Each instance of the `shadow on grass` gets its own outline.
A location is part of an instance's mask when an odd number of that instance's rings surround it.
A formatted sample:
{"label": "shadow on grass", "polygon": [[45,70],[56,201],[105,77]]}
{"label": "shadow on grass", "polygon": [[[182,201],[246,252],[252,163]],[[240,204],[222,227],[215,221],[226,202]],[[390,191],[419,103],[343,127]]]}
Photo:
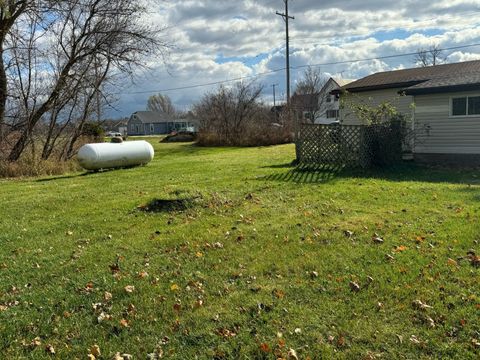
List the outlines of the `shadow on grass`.
{"label": "shadow on grass", "polygon": [[64,180],[81,177],[88,176],[96,174],[97,173],[91,172],[83,172],[83,173],[67,175],[63,175],[45,178],[42,178],[35,181],[38,182],[47,182],[60,180]]}
{"label": "shadow on grass", "polygon": [[343,167],[324,165],[311,165],[303,164],[295,166],[291,164],[283,164],[270,166],[268,168],[290,168],[292,169],[286,172],[272,174],[264,177],[258,178],[262,180],[273,181],[290,182],[310,184],[319,183],[324,183],[329,182],[339,177],[339,176],[343,170]]}
{"label": "shadow on grass", "polygon": [[291,182],[309,184],[330,182],[337,179],[346,178],[374,179],[398,182],[407,182],[411,181],[416,182],[461,184],[480,185],[480,174],[478,170],[472,170],[426,167],[411,163],[406,163],[387,168],[354,169],[350,169],[340,166],[322,165],[306,164],[295,165],[287,163],[265,167],[275,169],[291,168],[285,172],[277,173],[258,178],[260,180]]}

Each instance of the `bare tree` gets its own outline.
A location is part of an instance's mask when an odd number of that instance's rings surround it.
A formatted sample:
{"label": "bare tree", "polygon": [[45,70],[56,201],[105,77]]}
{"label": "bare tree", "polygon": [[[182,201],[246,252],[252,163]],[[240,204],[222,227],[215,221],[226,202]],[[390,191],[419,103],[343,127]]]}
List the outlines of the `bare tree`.
{"label": "bare tree", "polygon": [[168,95],[158,94],[154,95],[150,96],[147,102],[147,110],[162,113],[168,115],[173,116],[178,112],[173,105],[171,100]]}
{"label": "bare tree", "polygon": [[218,141],[216,142],[226,145],[236,145],[241,144],[242,134],[258,113],[262,111],[263,107],[259,100],[263,86],[252,83],[242,83],[235,84],[231,89],[221,85],[216,93],[208,94],[196,105],[194,110],[200,121],[200,132],[214,136]]}
{"label": "bare tree", "polygon": [[26,13],[33,5],[34,1],[32,0],[9,0],[0,2],[0,145],[4,139],[5,114],[7,98],[8,98],[8,90],[7,85],[8,81],[7,77],[5,59],[5,50],[6,40],[12,28],[20,16]]}
{"label": "bare tree", "polygon": [[417,53],[414,58],[414,62],[421,67],[434,66],[442,63],[446,61],[447,56],[444,56],[443,51],[437,44],[433,44],[427,49],[419,49]]}
{"label": "bare tree", "polygon": [[305,111],[308,113],[308,117],[313,122],[314,120],[320,113],[326,100],[326,94],[321,94],[324,86],[328,80],[321,72],[319,68],[308,67],[304,72],[301,79],[298,82],[294,94],[294,98],[292,102],[297,111]]}
{"label": "bare tree", "polygon": [[[18,135],[8,157],[11,162],[17,160],[25,149],[38,125],[46,122],[50,123],[49,136],[46,142],[45,154],[50,153],[51,141],[55,139],[54,129],[58,130],[59,116],[70,119],[75,115],[81,124],[85,119],[85,114],[90,115],[96,99],[106,97],[102,90],[102,83],[108,78],[119,74],[133,76],[134,66],[141,66],[146,56],[156,54],[167,45],[159,41],[157,37],[158,29],[154,29],[144,23],[145,9],[135,0],[92,0],[50,1],[44,0],[50,4],[48,15],[43,18],[33,18],[36,24],[26,32],[23,26],[17,26],[16,31],[12,32],[13,25],[9,27],[7,40],[12,42],[34,35],[33,41],[28,45],[33,54],[27,54],[25,59],[15,65],[10,73],[11,82],[16,84],[15,89],[20,89],[21,96],[14,94],[14,115],[18,120],[15,129]],[[16,22],[29,20],[25,11],[23,17],[19,15]],[[31,84],[34,77],[41,78],[36,87]],[[21,98],[26,98],[25,106],[21,106]],[[42,37],[49,40],[41,42],[37,40]],[[32,64],[31,59],[38,59],[36,64]],[[31,0],[34,5],[43,2]],[[54,57],[53,62],[48,55],[53,53]],[[19,0],[11,3],[23,3]]]}

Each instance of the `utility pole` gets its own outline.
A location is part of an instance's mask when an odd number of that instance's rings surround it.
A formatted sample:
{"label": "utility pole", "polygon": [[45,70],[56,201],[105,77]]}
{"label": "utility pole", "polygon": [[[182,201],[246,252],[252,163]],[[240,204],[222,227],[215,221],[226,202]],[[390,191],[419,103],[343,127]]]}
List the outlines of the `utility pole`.
{"label": "utility pole", "polygon": [[286,25],[286,77],[287,105],[289,108],[290,102],[290,62],[289,55],[290,57],[289,46],[289,21],[290,19],[294,20],[295,18],[293,16],[289,16],[288,7],[288,0],[284,0],[285,6],[285,13],[279,13],[277,10],[276,15],[277,15],[281,16],[284,20]]}
{"label": "utility pole", "polygon": [[278,84],[274,84],[272,85],[273,89],[273,101],[275,112],[276,110],[276,96],[275,87],[279,85]]}

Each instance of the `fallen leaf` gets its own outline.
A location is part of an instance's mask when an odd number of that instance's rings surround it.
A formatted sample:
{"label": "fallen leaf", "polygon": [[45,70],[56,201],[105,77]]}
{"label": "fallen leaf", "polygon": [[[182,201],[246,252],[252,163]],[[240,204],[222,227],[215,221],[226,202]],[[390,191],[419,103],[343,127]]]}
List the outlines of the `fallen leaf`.
{"label": "fallen leaf", "polygon": [[71,236],[73,235],[73,232],[72,231],[68,231],[67,230],[66,235]]}
{"label": "fallen leaf", "polygon": [[405,251],[409,248],[403,245],[401,245],[396,247],[395,247],[393,251],[397,253]]}
{"label": "fallen leaf", "polygon": [[261,351],[265,352],[266,353],[272,352],[271,351],[270,346],[266,343],[261,343],[260,346]]}
{"label": "fallen leaf", "polygon": [[121,326],[126,328],[129,327],[129,323],[128,320],[125,319],[121,319],[119,323],[120,323]]}
{"label": "fallen leaf", "polygon": [[278,289],[274,289],[273,292],[272,292],[274,296],[278,299],[282,299],[286,296],[285,295],[284,291]]}
{"label": "fallen leaf", "polygon": [[172,284],[170,288],[172,292],[173,291],[177,291],[179,290],[179,286],[176,284]]}
{"label": "fallen leaf", "polygon": [[419,339],[418,339],[416,335],[411,335],[410,339],[409,339],[413,344],[417,345],[421,343]]}
{"label": "fallen leaf", "polygon": [[412,306],[416,309],[423,310],[431,309],[433,307],[429,305],[428,305],[420,300],[415,300],[412,302]]}
{"label": "fallen leaf", "polygon": [[297,328],[294,330],[295,334],[300,335],[302,332],[301,328]]}
{"label": "fallen leaf", "polygon": [[288,353],[287,354],[287,358],[293,360],[297,360],[299,359],[297,355],[296,350],[292,349],[289,349]]}
{"label": "fallen leaf", "polygon": [[357,283],[352,281],[352,282],[349,283],[350,288],[353,292],[357,292],[360,291],[360,287]]}
{"label": "fallen leaf", "polygon": [[375,233],[372,237],[372,241],[377,244],[382,244],[384,243],[384,239],[379,236],[376,234]]}
{"label": "fallen leaf", "polygon": [[54,347],[50,344],[48,344],[47,346],[46,344],[45,350],[48,354],[55,355],[55,351]]}
{"label": "fallen leaf", "polygon": [[427,323],[430,328],[434,328],[435,327],[435,323],[433,319],[431,317],[427,317],[426,319]]}
{"label": "fallen leaf", "polygon": [[133,293],[135,291],[135,287],[132,285],[129,285],[125,286],[124,290],[128,293]]}
{"label": "fallen leaf", "polygon": [[234,337],[237,335],[235,332],[225,328],[219,328],[221,329],[217,329],[217,334],[225,338]]}
{"label": "fallen leaf", "polygon": [[90,355],[91,353],[94,357],[98,357],[102,354],[101,353],[99,346],[95,344],[96,345],[91,346],[90,351]]}
{"label": "fallen leaf", "polygon": [[476,348],[480,348],[480,341],[477,339],[472,339],[471,344],[472,342],[472,345]]}
{"label": "fallen leaf", "polygon": [[90,283],[87,283],[84,289],[86,292],[90,292],[94,290],[94,286],[93,282],[88,282]]}
{"label": "fallen leaf", "polygon": [[451,266],[458,266],[458,262],[455,260],[450,258],[447,260],[447,264]]}
{"label": "fallen leaf", "polygon": [[113,295],[109,292],[106,291],[104,294],[104,299],[105,301],[109,301],[112,300]]}
{"label": "fallen leaf", "polygon": [[97,318],[97,322],[100,323],[101,323],[106,320],[111,320],[111,315],[107,314],[103,312],[101,312]]}
{"label": "fallen leaf", "polygon": [[149,275],[146,271],[142,271],[138,273],[138,277],[144,279],[142,278],[147,278]]}

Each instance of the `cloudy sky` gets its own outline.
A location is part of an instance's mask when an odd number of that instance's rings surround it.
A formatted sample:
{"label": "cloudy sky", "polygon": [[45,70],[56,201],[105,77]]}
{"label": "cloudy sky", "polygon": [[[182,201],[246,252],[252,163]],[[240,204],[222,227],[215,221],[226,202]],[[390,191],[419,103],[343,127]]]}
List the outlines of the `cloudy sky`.
{"label": "cloudy sky", "polygon": [[[139,73],[134,84],[127,83],[119,91],[119,101],[109,115],[113,117],[129,116],[134,111],[145,110],[147,98],[151,95],[160,92],[169,95],[179,109],[187,110],[206,93],[214,90],[219,86],[211,84],[244,77],[248,81],[255,78],[265,86],[263,96],[264,101],[270,104],[273,100],[272,85],[276,84],[277,99],[285,99],[285,22],[275,12],[284,12],[284,0],[158,0],[150,7],[149,20],[166,28],[161,34],[162,39],[174,45],[165,60],[159,57],[150,59],[149,70]],[[331,1],[309,0],[289,0],[289,11],[296,18],[290,22],[292,82],[292,93],[297,80],[308,65],[315,66],[328,75],[346,78],[359,78],[375,72],[416,66],[412,55],[378,59],[387,56],[411,53],[434,44],[444,48],[451,48],[480,43],[480,0],[438,0],[434,1],[416,0],[341,0]],[[444,51],[447,61],[452,62],[480,59],[480,45]],[[353,61],[360,59],[374,59],[366,61]]]}

